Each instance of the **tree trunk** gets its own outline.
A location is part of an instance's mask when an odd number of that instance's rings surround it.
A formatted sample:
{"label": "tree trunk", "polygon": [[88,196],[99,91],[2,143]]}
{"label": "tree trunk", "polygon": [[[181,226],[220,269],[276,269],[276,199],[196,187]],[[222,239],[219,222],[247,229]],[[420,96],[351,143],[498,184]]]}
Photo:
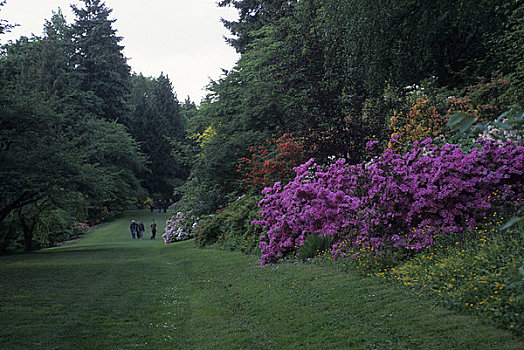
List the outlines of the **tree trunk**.
{"label": "tree trunk", "polygon": [[0,225],[13,210],[22,208],[26,205],[31,204],[36,202],[42,198],[42,196],[38,196],[37,193],[24,193],[19,197],[5,206],[0,209]]}
{"label": "tree trunk", "polygon": [[24,236],[24,250],[27,251],[31,251],[32,247],[33,237],[33,233],[34,225],[28,225],[22,217],[21,218],[21,224],[23,228]]}

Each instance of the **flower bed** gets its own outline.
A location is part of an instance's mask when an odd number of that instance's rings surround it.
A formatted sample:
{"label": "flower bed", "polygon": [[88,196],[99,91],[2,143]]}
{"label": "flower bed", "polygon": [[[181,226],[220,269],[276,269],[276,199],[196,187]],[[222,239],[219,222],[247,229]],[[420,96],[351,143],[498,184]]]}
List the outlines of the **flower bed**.
{"label": "flower bed", "polygon": [[262,220],[252,222],[267,229],[267,233],[261,237],[262,264],[272,263],[292,252],[303,243],[305,235],[309,233],[334,237],[333,253],[337,256],[346,256],[351,248],[365,249],[380,255],[396,251],[406,255],[434,244],[436,236],[440,234],[456,236],[459,240],[464,231],[473,227],[496,203],[522,204],[524,184],[524,148],[522,144],[507,142],[502,144],[489,140],[477,140],[478,147],[467,153],[457,145],[447,144],[439,148],[427,139],[421,143],[415,142],[413,148],[404,155],[389,149],[371,163],[347,166],[344,160],[339,160],[325,169],[310,160],[296,169],[296,178],[283,187],[278,183],[262,192],[267,197],[260,201]]}

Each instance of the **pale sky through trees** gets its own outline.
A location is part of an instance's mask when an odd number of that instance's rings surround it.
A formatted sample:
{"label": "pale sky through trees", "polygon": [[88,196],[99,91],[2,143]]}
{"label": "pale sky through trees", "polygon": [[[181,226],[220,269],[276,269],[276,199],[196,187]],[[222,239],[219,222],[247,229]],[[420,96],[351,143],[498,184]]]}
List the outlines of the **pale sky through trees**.
{"label": "pale sky through trees", "polygon": [[[105,0],[106,7],[113,10],[111,18],[117,20],[114,24],[118,36],[124,37],[121,43],[125,47],[124,52],[133,71],[144,75],[157,77],[161,72],[168,75],[181,102],[188,96],[198,104],[205,95],[205,87],[210,79],[217,80],[222,74],[222,69],[231,69],[239,57],[233,48],[226,43],[223,37],[230,34],[222,24],[219,18],[236,19],[236,10],[229,8],[219,8],[216,4],[217,0]],[[69,24],[75,20],[69,5],[74,4],[82,8],[82,3],[77,0],[8,0],[0,12],[0,18],[7,20],[11,24],[19,24],[11,32],[0,36],[0,43],[4,44],[9,40],[15,40],[22,36],[41,35],[45,21],[51,17],[53,11],[61,8]]]}

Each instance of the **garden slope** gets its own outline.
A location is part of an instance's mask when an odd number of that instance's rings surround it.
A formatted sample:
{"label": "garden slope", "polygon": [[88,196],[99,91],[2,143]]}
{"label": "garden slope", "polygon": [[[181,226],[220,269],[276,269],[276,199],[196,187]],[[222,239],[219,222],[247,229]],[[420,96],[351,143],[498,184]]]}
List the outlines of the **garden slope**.
{"label": "garden slope", "polygon": [[[330,268],[302,264],[259,267],[256,257],[216,250],[198,250],[191,241],[164,246],[162,240],[150,241],[147,233],[144,241],[131,241],[128,226],[130,218],[142,219],[147,227],[150,223],[151,213],[135,211],[116,221],[104,225],[79,242],[64,248],[45,250],[30,254],[0,257],[0,343],[4,349],[323,349],[523,349],[524,343],[510,333],[485,324],[476,318],[451,312],[383,282]],[[165,216],[154,213],[162,232]]]}

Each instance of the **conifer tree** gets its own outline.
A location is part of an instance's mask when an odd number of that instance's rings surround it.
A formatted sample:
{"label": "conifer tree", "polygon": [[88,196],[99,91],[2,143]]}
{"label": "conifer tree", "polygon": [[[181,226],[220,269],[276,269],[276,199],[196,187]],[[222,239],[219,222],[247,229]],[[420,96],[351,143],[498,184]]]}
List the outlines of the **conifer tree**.
{"label": "conifer tree", "polygon": [[151,194],[166,196],[172,196],[173,188],[180,185],[185,179],[187,170],[185,166],[175,159],[172,155],[173,148],[172,143],[183,140],[184,134],[184,127],[182,119],[182,111],[176,95],[173,91],[171,81],[167,75],[162,74],[157,78],[151,78],[140,75],[132,75],[131,80],[132,85],[130,103],[130,118],[126,121],[126,125],[134,138],[140,142],[142,152],[150,158],[150,172],[142,176],[144,187],[148,189]]}
{"label": "conifer tree", "polygon": [[73,5],[71,6],[77,18],[72,27],[73,42],[75,49],[73,60],[77,70],[83,75],[82,82],[82,90],[93,93],[95,97],[90,112],[110,121],[118,120],[123,122],[127,109],[126,99],[129,93],[129,84],[130,68],[122,52],[124,47],[119,42],[123,39],[116,35],[116,31],[113,27],[114,20],[109,18],[112,10],[106,7],[104,2],[97,0],[82,0],[85,7],[81,8]]}

